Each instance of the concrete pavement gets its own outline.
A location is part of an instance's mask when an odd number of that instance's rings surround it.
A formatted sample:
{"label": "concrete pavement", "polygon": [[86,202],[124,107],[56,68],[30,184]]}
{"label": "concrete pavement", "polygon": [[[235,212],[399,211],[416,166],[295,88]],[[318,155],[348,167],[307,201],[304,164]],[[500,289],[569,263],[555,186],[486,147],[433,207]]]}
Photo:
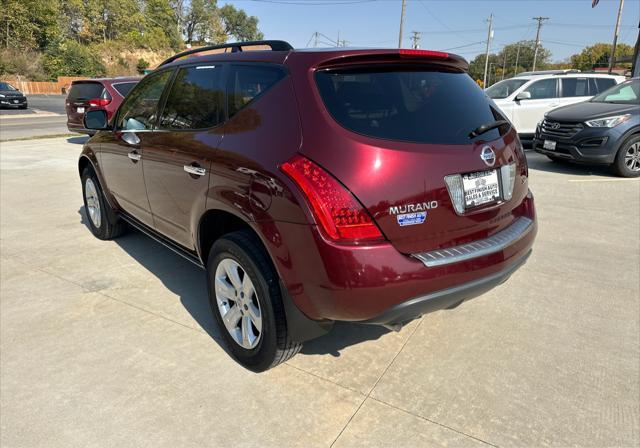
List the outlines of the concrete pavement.
{"label": "concrete pavement", "polygon": [[338,323],[329,335],[306,344],[302,353],[283,365],[264,374],[253,374],[240,367],[225,353],[207,303],[204,272],[135,231],[111,243],[94,239],[86,227],[76,163],[81,146],[62,139],[4,142],[0,154],[0,396],[0,446],[127,446],[138,447],[263,446],[340,447],[363,446],[639,446],[640,430],[640,181],[611,178],[605,170],[558,165],[530,152],[530,183],[535,196],[541,225],[531,261],[500,287],[455,309],[428,315],[395,333],[374,327]]}

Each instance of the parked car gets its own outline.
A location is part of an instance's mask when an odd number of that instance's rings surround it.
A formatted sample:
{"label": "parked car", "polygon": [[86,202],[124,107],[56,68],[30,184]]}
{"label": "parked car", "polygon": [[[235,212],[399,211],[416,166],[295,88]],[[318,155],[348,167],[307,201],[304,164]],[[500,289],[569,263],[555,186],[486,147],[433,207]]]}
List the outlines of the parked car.
{"label": "parked car", "polygon": [[[434,310],[452,308],[504,282],[529,256],[537,229],[533,195],[529,192],[527,162],[517,134],[468,75],[468,63],[459,56],[435,51],[386,49],[297,51],[284,41],[264,41],[202,48],[175,55],[146,77],[129,93],[110,124],[104,111],[88,111],[84,127],[99,132],[84,146],[79,163],[88,227],[100,240],[121,236],[127,224],[141,230],[206,270],[211,308],[232,355],[249,370],[262,371],[288,359],[300,350],[303,342],[326,333],[334,321],[352,321],[398,329],[405,323]],[[271,51],[251,51],[254,46]]]}
{"label": "parked car", "polygon": [[543,121],[538,124],[534,141],[534,149],[555,161],[571,161],[611,165],[618,175],[626,177],[640,177],[640,78],[634,78],[610,88],[588,101],[559,108],[547,113]]}
{"label": "parked car", "polygon": [[533,136],[537,124],[543,117],[545,113],[558,107],[584,101],[605,90],[625,80],[625,76],[617,76],[602,74],[578,73],[574,71],[546,71],[542,72],[531,72],[527,75],[519,75],[513,78],[501,81],[486,89],[487,95],[492,98],[501,110],[513,124],[522,139],[530,140]]}
{"label": "parked car", "polygon": [[107,114],[108,120],[112,117],[126,95],[140,79],[139,77],[118,77],[116,78],[104,78],[73,81],[69,90],[66,100],[67,126],[70,131],[79,133],[92,134],[93,132],[84,128],[83,122],[84,114],[91,108],[102,108]]}
{"label": "parked car", "polygon": [[6,82],[0,81],[0,107],[18,108],[23,109],[27,109],[28,105],[27,99],[23,93],[16,88],[10,84]]}

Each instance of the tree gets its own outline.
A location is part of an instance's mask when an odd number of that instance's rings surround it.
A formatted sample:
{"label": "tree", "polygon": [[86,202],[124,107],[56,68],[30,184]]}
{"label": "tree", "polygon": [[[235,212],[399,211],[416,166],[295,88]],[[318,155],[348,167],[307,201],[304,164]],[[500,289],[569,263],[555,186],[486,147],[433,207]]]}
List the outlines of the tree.
{"label": "tree", "polygon": [[2,45],[7,48],[24,49],[43,49],[60,37],[61,33],[58,21],[60,4],[58,0],[3,0],[0,10],[0,33]]}
{"label": "tree", "polygon": [[[533,62],[535,47],[535,41],[520,41],[512,44],[505,45],[499,53],[493,53],[489,55],[489,63],[488,84],[490,85],[503,78],[511,77],[520,72],[531,70]],[[474,80],[482,80],[484,76],[485,58],[485,54],[480,54],[470,62],[470,73]],[[543,70],[549,66],[552,52],[539,45],[536,63],[536,69]],[[503,65],[504,67],[504,77],[503,74]]]}
{"label": "tree", "polygon": [[72,40],[64,40],[54,47],[49,48],[45,55],[43,65],[45,70],[52,79],[61,76],[85,76],[94,77],[104,75],[106,70],[99,56],[94,53],[86,46]]}
{"label": "tree", "polygon": [[249,16],[242,10],[238,10],[233,5],[228,4],[220,8],[220,17],[222,21],[224,32],[227,37],[233,37],[239,41],[243,41],[260,40],[264,38],[263,33],[260,32],[258,28],[258,19],[254,16]]}
{"label": "tree", "polygon": [[[604,43],[598,43],[592,46],[587,47],[577,54],[571,55],[570,60],[573,68],[583,71],[589,71],[599,67],[608,67],[611,53],[612,45]],[[621,57],[632,56],[634,52],[634,48],[632,46],[625,44],[618,44],[616,48],[616,60],[619,60]],[[625,67],[630,67],[630,64],[618,64]]]}

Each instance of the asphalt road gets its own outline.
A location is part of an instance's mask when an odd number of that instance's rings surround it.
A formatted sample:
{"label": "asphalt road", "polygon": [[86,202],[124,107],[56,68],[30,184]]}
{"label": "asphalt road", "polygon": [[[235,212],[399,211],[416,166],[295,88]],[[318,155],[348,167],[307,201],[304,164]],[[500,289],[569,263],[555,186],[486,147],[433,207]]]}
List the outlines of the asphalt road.
{"label": "asphalt road", "polygon": [[0,141],[5,141],[19,139],[65,134],[69,133],[66,124],[65,95],[28,95],[29,109],[25,110],[17,109],[0,109]]}
{"label": "asphalt road", "polygon": [[27,95],[28,104],[29,108],[25,110],[21,109],[8,109],[4,108],[0,109],[0,116],[6,116],[28,114],[36,113],[33,111],[39,111],[50,112],[64,115],[66,114],[65,107],[65,95]]}
{"label": "asphalt road", "polygon": [[113,241],[97,241],[87,228],[76,164],[80,146],[60,138],[3,143],[0,153],[0,296],[1,446],[164,447],[236,446],[240,447],[467,446],[639,446],[640,437],[640,180],[615,179],[604,169],[559,165],[530,152],[530,186],[535,195],[540,228],[530,261],[501,286],[457,308],[427,315],[396,333],[370,326],[338,323],[330,334],[306,344],[301,354],[265,374],[252,374],[238,365],[225,352],[208,303],[204,272],[136,231]]}

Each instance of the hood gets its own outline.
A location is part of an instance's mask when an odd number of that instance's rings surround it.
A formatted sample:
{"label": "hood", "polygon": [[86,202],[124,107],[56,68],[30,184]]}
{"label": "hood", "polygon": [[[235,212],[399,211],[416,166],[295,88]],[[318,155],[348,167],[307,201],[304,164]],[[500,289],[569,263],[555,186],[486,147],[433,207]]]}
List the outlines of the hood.
{"label": "hood", "polygon": [[20,97],[24,96],[20,91],[12,90],[0,90],[0,94],[6,95],[4,96],[6,97]]}
{"label": "hood", "polygon": [[554,109],[546,114],[546,118],[552,120],[575,122],[582,122],[598,118],[615,115],[630,113],[639,114],[639,108],[637,104],[624,104],[596,102],[585,101]]}

